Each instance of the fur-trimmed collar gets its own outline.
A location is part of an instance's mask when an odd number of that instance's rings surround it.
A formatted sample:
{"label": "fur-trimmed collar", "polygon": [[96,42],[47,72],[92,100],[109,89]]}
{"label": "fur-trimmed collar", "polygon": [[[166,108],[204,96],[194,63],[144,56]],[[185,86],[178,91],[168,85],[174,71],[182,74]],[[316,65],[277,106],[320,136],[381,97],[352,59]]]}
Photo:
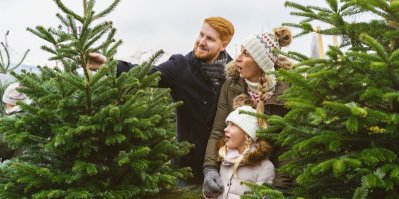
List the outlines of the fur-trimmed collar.
{"label": "fur-trimmed collar", "polygon": [[[232,88],[232,87],[229,89],[236,89],[237,91],[242,90],[242,87],[244,87],[244,92],[247,88],[247,85],[244,79],[240,78],[240,75],[236,64],[236,60],[234,59],[225,66],[226,79],[232,79],[237,83],[236,85],[240,88]],[[283,92],[289,87],[289,83],[284,81],[277,81],[274,92],[270,99],[265,103],[268,104],[284,105],[285,101],[277,99],[278,96],[282,95]],[[279,66],[278,68],[284,69],[285,70],[289,70],[288,64],[285,64],[288,66]],[[281,56],[280,57],[279,55],[279,61]],[[280,59],[283,60],[285,59]]]}
{"label": "fur-trimmed collar", "polygon": [[[271,145],[266,141],[261,139],[259,139],[253,144],[254,149],[246,155],[245,156],[241,162],[242,165],[255,165],[266,159],[268,159],[272,149]],[[217,144],[217,151],[225,145],[225,139],[221,139]],[[218,161],[221,162],[223,158],[223,157],[218,156]]]}
{"label": "fur-trimmed collar", "polygon": [[225,69],[226,78],[229,78],[236,79],[240,77],[239,74],[239,72],[236,64],[236,60],[235,59],[226,64]]}

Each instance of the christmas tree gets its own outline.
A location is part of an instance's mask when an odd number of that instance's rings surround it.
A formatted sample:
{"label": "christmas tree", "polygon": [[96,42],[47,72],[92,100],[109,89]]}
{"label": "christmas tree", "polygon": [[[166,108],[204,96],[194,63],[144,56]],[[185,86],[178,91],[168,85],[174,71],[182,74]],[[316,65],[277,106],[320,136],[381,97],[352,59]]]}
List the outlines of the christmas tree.
{"label": "christmas tree", "polygon": [[[299,36],[314,32],[314,22],[322,22],[330,26],[318,32],[324,35],[338,35],[342,41],[339,46],[330,46],[325,59],[311,59],[299,53],[292,52],[287,55],[300,61],[293,71],[278,71],[284,79],[291,82],[291,87],[282,97],[290,109],[289,113],[283,117],[270,116],[266,117],[273,126],[261,133],[264,137],[273,138],[280,144],[291,148],[278,158],[291,162],[278,170],[296,177],[296,181],[291,194],[298,197],[317,198],[399,198],[399,129],[399,49],[399,1],[373,0],[326,0],[328,7],[307,6],[287,1],[286,6],[295,10],[291,13],[304,19],[298,24],[289,23],[285,25],[301,29]],[[362,16],[371,16],[375,20],[362,20]],[[270,189],[257,187],[257,193]],[[352,20],[355,14],[357,20]]]}
{"label": "christmas tree", "polygon": [[[59,28],[45,28],[41,26],[28,30],[48,42],[42,49],[52,54],[51,60],[60,61],[64,70],[54,68],[42,67],[40,75],[30,73],[14,74],[23,87],[19,90],[27,95],[34,101],[30,105],[20,104],[24,111],[16,117],[3,118],[0,127],[5,139],[10,146],[23,152],[20,156],[3,163],[0,168],[0,198],[142,198],[155,196],[166,189],[171,188],[177,183],[177,179],[187,177],[189,170],[184,168],[178,169],[171,167],[169,162],[171,158],[181,156],[187,153],[190,146],[184,142],[179,143],[175,139],[175,118],[174,113],[177,103],[171,103],[168,89],[154,89],[159,79],[159,73],[149,74],[149,70],[162,52],[158,52],[148,61],[123,74],[119,77],[116,76],[116,61],[112,58],[121,42],[113,39],[116,31],[111,22],[97,22],[112,11],[120,1],[114,0],[109,7],[99,13],[93,12],[95,0],[83,1],[83,16],[79,15],[63,4],[61,0],[55,0],[56,4],[64,14],[56,14],[61,23]],[[95,73],[89,70],[89,56],[90,52],[99,52],[106,56],[108,61]],[[83,76],[76,72],[79,68],[83,70]]]}

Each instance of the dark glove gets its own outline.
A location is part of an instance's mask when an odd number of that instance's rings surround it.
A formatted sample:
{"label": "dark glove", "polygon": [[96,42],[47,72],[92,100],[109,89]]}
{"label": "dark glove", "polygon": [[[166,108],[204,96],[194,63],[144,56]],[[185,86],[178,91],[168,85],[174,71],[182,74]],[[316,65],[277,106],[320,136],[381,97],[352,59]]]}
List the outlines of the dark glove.
{"label": "dark glove", "polygon": [[203,171],[204,173],[204,185],[203,183],[204,195],[207,197],[215,198],[218,196],[223,193],[224,187],[221,177],[216,169],[212,167],[205,167]]}

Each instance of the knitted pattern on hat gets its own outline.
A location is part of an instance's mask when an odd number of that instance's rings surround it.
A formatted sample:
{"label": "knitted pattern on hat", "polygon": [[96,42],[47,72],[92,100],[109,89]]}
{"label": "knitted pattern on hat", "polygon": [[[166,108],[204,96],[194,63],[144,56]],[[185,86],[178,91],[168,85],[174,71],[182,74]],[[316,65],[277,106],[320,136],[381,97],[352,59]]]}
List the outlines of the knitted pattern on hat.
{"label": "knitted pattern on hat", "polygon": [[257,111],[250,106],[245,105],[237,108],[228,115],[225,121],[227,122],[231,122],[235,124],[239,127],[250,137],[255,141],[257,140],[256,132],[259,128],[258,124],[257,123],[257,117],[246,113],[240,113],[240,111],[244,111],[254,113]]}
{"label": "knitted pattern on hat", "polygon": [[261,34],[248,36],[242,43],[242,44],[262,70],[262,71],[266,72],[275,71],[274,64],[277,60],[277,56],[272,52],[276,49],[279,50],[280,46],[277,40],[273,34],[269,33],[263,33]]}
{"label": "knitted pattern on hat", "polygon": [[13,105],[15,106],[17,101],[22,101],[26,103],[27,103],[30,101],[26,95],[17,91],[17,88],[21,87],[19,83],[11,83],[6,89],[3,95],[2,100],[3,102],[7,104]]}

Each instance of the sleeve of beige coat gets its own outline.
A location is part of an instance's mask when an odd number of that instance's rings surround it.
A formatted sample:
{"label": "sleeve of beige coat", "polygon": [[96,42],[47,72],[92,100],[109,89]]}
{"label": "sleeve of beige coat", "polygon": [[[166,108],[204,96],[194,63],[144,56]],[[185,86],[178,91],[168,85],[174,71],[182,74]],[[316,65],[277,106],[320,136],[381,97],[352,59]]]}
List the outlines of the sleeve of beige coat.
{"label": "sleeve of beige coat", "polygon": [[272,184],[275,177],[275,168],[273,164],[270,160],[264,160],[262,163],[262,167],[258,176],[256,180],[256,184],[263,184],[265,183]]}
{"label": "sleeve of beige coat", "polygon": [[221,89],[217,107],[217,111],[215,117],[213,126],[207,145],[204,161],[204,163],[203,167],[210,167],[219,168],[219,166],[217,162],[217,152],[216,145],[219,141],[221,139],[224,137],[224,129],[226,126],[225,120],[228,115],[228,103],[227,91],[229,83],[226,80]]}

